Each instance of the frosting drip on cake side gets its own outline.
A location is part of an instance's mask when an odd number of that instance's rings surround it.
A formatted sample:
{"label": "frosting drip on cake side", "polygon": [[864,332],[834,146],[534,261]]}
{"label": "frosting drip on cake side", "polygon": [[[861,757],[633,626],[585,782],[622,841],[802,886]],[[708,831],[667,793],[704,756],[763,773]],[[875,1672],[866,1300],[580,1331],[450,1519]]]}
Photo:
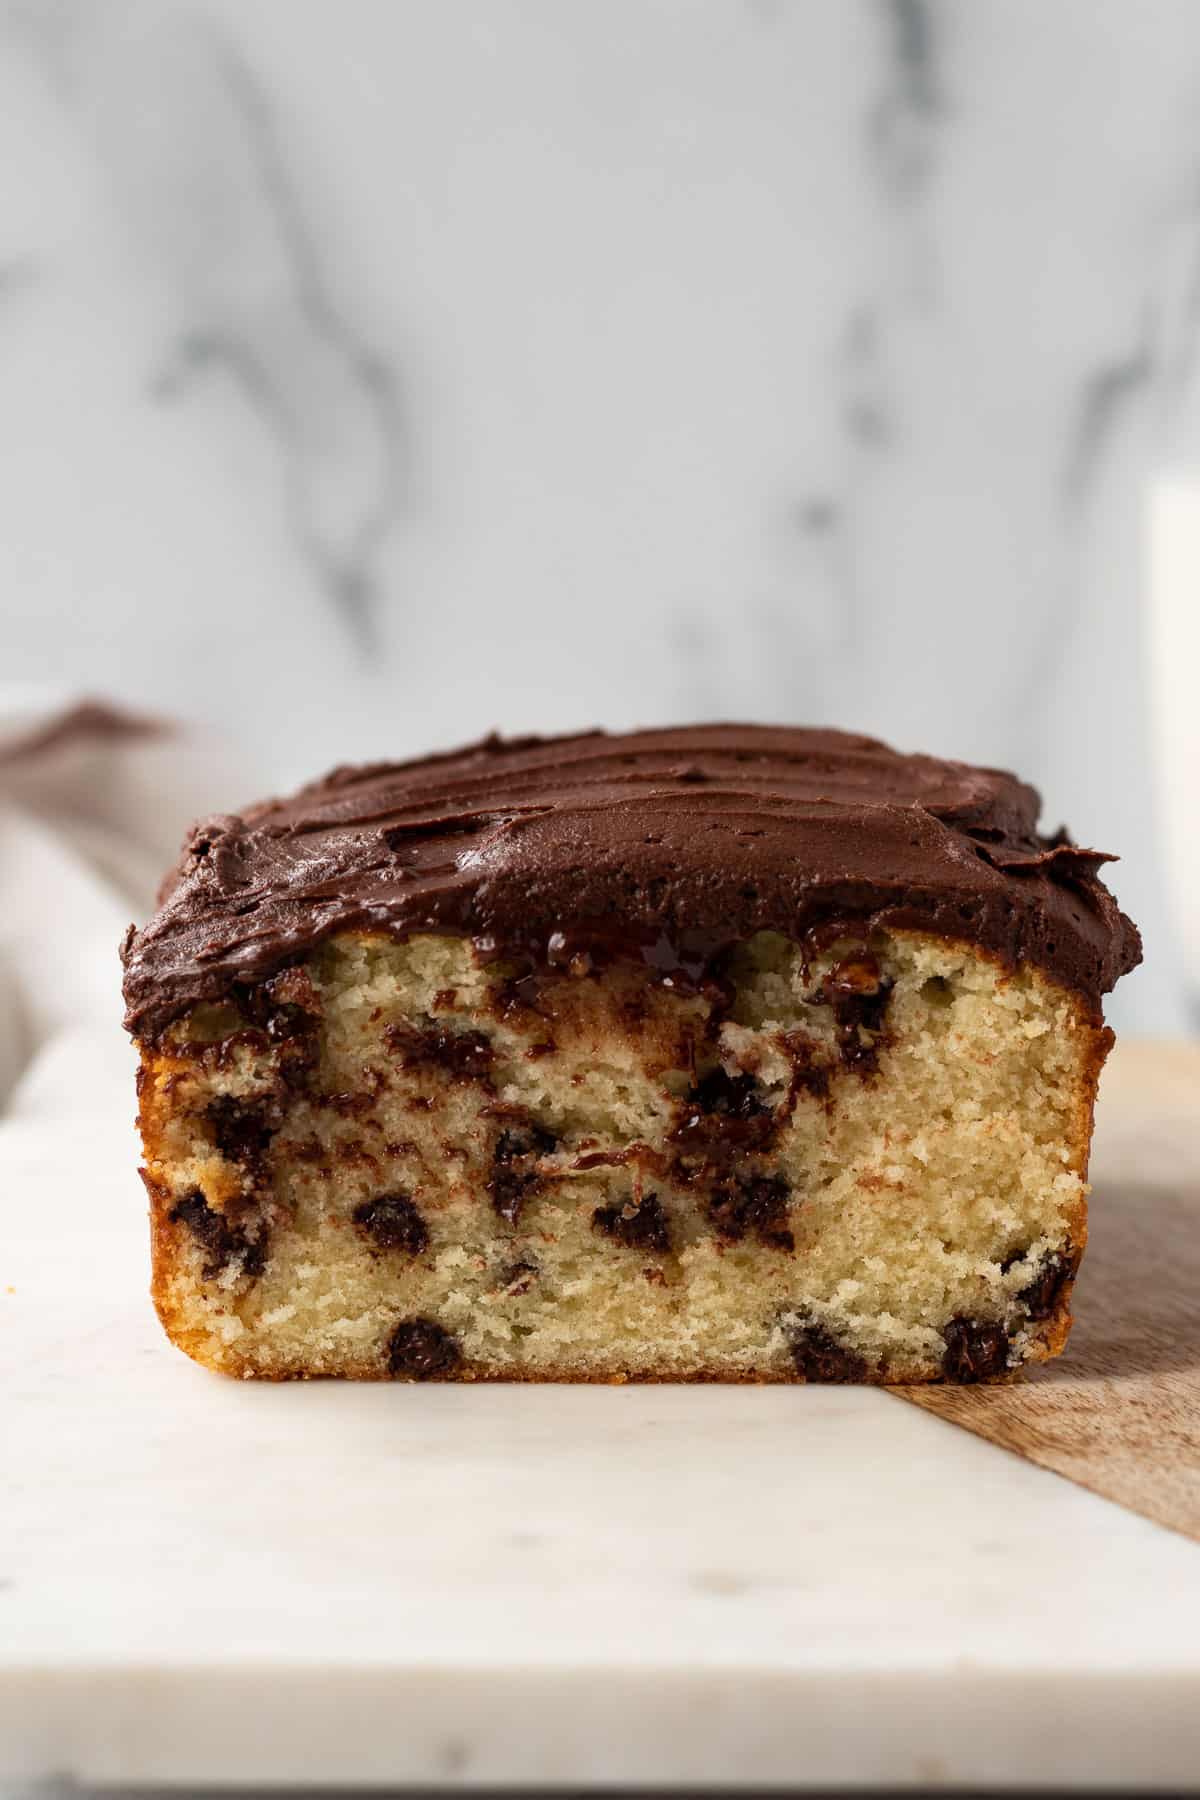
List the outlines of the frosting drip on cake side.
{"label": "frosting drip on cake side", "polygon": [[455,931],[483,940],[487,947],[545,954],[557,932],[578,940],[581,923],[605,943],[623,937],[659,965],[672,946],[715,945],[773,929],[795,939],[873,924],[920,929],[980,946],[1013,964],[1028,960],[1086,996],[1091,1005],[1140,959],[1140,939],[1096,873],[1107,855],[1038,834],[1039,795],[1010,774],[922,756],[904,756],[867,737],[798,728],[713,725],[612,735],[487,740],[458,751],[406,763],[340,768],[293,796],[195,825],[153,918],[123,944],[127,1028],[150,1037],[193,1005],[266,978],[338,930]]}

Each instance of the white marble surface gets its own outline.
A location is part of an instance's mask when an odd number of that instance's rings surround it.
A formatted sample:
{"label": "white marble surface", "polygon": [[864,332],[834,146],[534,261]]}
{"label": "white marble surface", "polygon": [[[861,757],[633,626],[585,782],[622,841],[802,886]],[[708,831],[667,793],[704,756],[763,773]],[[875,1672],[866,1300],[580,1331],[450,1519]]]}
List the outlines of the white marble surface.
{"label": "white marble surface", "polygon": [[[128,1058],[103,1031],[60,1035],[26,1076],[0,1129],[0,1193],[22,1197],[0,1245],[0,1357],[5,1435],[0,1586],[0,1779],[96,1783],[654,1783],[1185,1788],[1200,1769],[1200,1548],[886,1395],[867,1391],[266,1386],[227,1383],[188,1364],[162,1338],[145,1298],[144,1217],[129,1128]],[[86,1081],[86,1100],[64,1109],[63,1080]]]}
{"label": "white marble surface", "polygon": [[212,720],[242,746],[245,792],[346,757],[412,751],[486,731],[738,715],[847,723],[914,746],[1019,766],[1045,788],[1049,818],[1124,854],[1115,883],[1147,931],[1149,960],[1114,1003],[1117,1022],[1180,1030],[1188,995],[1167,923],[1145,722],[1142,487],[1162,456],[1196,344],[1200,10],[1184,0],[577,0],[0,0],[0,673],[59,679]]}

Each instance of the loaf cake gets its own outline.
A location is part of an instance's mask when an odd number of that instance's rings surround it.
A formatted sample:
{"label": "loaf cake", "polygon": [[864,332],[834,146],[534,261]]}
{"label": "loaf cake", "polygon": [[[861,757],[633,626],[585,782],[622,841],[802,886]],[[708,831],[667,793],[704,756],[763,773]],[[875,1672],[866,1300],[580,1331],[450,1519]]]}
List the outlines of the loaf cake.
{"label": "loaf cake", "polygon": [[499,741],[409,763],[340,768],[296,795],[194,826],[153,919],[123,943],[128,1027],[136,1039],[156,1307],[173,1342],[209,1368],[244,1377],[906,1382],[999,1380],[1062,1349],[1086,1230],[1086,1178],[1094,1096],[1109,1042],[1100,996],[1140,958],[1138,934],[1097,876],[1104,855],[1037,832],[1039,796],[1009,774],[893,751],[872,739],[826,731],[719,726]]}

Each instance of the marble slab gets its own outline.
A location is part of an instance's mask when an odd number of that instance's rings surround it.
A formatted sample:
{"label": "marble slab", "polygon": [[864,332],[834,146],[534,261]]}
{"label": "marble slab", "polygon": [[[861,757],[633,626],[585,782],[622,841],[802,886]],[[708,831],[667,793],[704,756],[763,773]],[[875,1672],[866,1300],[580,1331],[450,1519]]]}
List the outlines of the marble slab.
{"label": "marble slab", "polygon": [[884,1393],[833,1389],[759,1390],[272,1386],[228,1383],[189,1364],[165,1343],[146,1301],[143,1205],[133,1168],[127,1052],[103,1033],[78,1033],[42,1056],[0,1126],[3,1488],[0,1552],[0,1778],[91,1783],[496,1784],[1122,1788],[1188,1787],[1200,1766],[1200,1547]]}

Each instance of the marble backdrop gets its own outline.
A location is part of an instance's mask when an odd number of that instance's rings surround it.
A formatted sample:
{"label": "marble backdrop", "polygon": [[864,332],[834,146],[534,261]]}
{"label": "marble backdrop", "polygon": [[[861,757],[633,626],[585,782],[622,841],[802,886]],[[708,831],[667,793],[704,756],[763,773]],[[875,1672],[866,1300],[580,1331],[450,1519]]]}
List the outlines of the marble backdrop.
{"label": "marble backdrop", "polygon": [[1020,766],[1081,840],[1124,852],[1114,883],[1146,929],[1151,954],[1114,1008],[1119,1023],[1170,1032],[1187,1016],[1163,888],[1147,739],[1142,551],[1144,487],[1166,455],[1200,317],[1200,5],[1188,0],[201,0],[0,0],[0,669],[7,679],[60,682],[209,721],[243,747],[248,791],[351,757],[411,751],[485,732],[732,716],[845,723],[914,747]]}

